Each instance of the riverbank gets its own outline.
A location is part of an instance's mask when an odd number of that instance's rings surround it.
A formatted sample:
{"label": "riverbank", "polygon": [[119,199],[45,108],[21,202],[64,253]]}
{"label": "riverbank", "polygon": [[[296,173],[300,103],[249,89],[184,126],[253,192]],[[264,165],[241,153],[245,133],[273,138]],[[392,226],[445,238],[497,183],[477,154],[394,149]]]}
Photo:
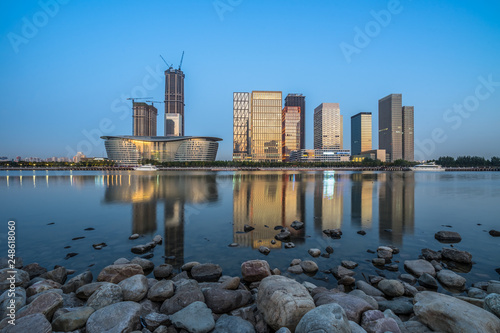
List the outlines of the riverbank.
{"label": "riverbank", "polygon": [[[261,245],[257,258],[241,263],[240,275],[225,276],[220,265],[213,263],[186,262],[178,270],[169,264],[156,265],[150,260],[155,248],[163,246],[163,238],[158,234],[150,241],[134,234],[130,237],[135,243],[130,252],[143,256],[118,259],[101,270],[95,279],[90,271],[76,272],[59,265],[50,270],[35,263],[24,265],[20,258],[16,258],[16,269],[6,268],[7,260],[1,261],[0,290],[5,291],[0,297],[2,318],[9,314],[10,297],[15,305],[16,326],[8,325],[9,316],[0,322],[0,332],[30,331],[35,326],[42,332],[76,332],[99,333],[104,331],[137,332],[250,332],[268,333],[275,332],[309,332],[330,327],[332,332],[499,332],[500,322],[500,280],[468,281],[460,274],[470,269],[474,262],[472,254],[453,247],[462,238],[457,232],[440,231],[433,236],[444,244],[441,250],[422,249],[420,257],[404,260],[404,271],[400,272],[397,264],[402,256],[398,248],[391,246],[381,246],[367,255],[373,266],[373,274],[357,274],[358,263],[348,260],[342,260],[323,273],[331,274],[335,281],[327,289],[308,282],[299,283],[296,278],[302,274],[314,276],[318,271],[317,259],[335,257],[334,248],[310,248],[301,259],[291,257],[286,270],[271,267],[263,256],[271,250]],[[276,230],[276,242],[288,242],[289,229]],[[322,231],[333,238],[343,237],[339,229],[331,229]],[[14,286],[7,279],[11,271],[15,272]],[[490,230],[490,237],[500,237],[500,231]],[[8,296],[10,287],[15,286],[15,296]],[[294,222],[291,227],[301,229],[300,223]],[[388,273],[394,271],[398,277],[389,277]],[[229,247],[240,246],[236,242]]]}

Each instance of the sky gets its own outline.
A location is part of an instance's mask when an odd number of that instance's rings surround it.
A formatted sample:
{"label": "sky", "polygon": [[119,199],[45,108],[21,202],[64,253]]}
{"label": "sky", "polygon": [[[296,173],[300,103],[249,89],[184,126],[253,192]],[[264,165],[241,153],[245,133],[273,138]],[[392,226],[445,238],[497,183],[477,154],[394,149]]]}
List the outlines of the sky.
{"label": "sky", "polygon": [[[306,97],[306,148],[313,148],[313,110],[321,103],[339,103],[344,120],[344,148],[350,149],[350,117],[360,112],[373,112],[373,146],[378,147],[378,100],[391,93],[402,93],[404,105],[415,106],[415,159],[429,159],[444,156],[476,155],[485,157],[500,156],[500,2],[451,0],[323,1],[206,0],[194,1],[103,1],[53,0],[31,1],[4,0],[0,4],[0,88],[2,100],[0,107],[0,156],[42,157],[73,156],[78,150],[89,156],[106,156],[101,135],[132,135],[131,104],[127,97],[151,97],[160,102],[164,97],[164,71],[166,67],[159,54],[177,67],[185,50],[182,69],[185,74],[185,135],[221,137],[218,159],[229,160],[232,155],[232,93],[259,90],[283,91],[283,97],[290,93],[303,93]],[[158,133],[163,134],[163,105],[159,103]]]}

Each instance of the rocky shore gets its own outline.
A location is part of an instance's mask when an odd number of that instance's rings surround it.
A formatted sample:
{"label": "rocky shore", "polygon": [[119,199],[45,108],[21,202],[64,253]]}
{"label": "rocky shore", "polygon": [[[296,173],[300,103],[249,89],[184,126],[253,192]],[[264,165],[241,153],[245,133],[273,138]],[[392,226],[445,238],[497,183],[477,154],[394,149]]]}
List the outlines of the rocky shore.
{"label": "rocky shore", "polygon": [[[152,261],[141,257],[121,258],[102,269],[95,279],[90,271],[77,273],[61,266],[48,270],[36,263],[24,265],[18,257],[16,269],[7,268],[5,259],[0,264],[0,332],[57,332],[100,333],[105,332],[212,333],[331,332],[404,332],[408,333],[433,332],[483,332],[500,333],[500,281],[492,280],[473,283],[469,288],[465,278],[455,272],[472,264],[472,254],[452,247],[444,247],[440,250],[423,249],[420,258],[404,261],[405,272],[398,273],[397,279],[386,278],[383,274],[364,276],[356,273],[357,262],[346,260],[328,270],[337,281],[334,288],[319,287],[309,282],[298,283],[293,277],[297,274],[315,275],[319,269],[315,258],[331,255],[333,248],[311,249],[305,255],[309,260],[293,259],[284,273],[270,266],[267,261],[258,259],[242,262],[240,276],[226,276],[217,263],[186,262],[178,271],[168,264],[155,265]],[[393,263],[400,250],[391,246],[379,246],[371,261],[375,267],[398,271],[398,266]],[[458,242],[461,235],[443,230],[434,236],[442,242]],[[134,254],[162,243],[161,236],[156,236],[151,242],[134,248]],[[336,229],[324,232],[332,237],[341,237],[341,231]],[[15,326],[9,324],[15,306]],[[15,270],[15,282],[12,286],[9,277]],[[437,292],[439,286],[450,294]]]}

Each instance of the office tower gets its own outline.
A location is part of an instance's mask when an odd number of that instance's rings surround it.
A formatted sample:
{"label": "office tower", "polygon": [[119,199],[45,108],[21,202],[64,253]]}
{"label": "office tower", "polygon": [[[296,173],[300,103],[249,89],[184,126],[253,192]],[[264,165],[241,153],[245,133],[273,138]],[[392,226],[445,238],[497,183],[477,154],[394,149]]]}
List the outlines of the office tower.
{"label": "office tower", "polygon": [[314,149],[343,149],[343,116],[340,115],[339,103],[323,103],[314,109]]}
{"label": "office tower", "polygon": [[248,158],[251,152],[250,147],[250,93],[242,92],[234,92],[233,95],[233,160],[244,160]]}
{"label": "office tower", "polygon": [[253,91],[251,95],[251,144],[252,160],[256,161],[282,162],[282,156],[282,95],[281,91]]}
{"label": "office tower", "polygon": [[285,98],[285,107],[294,106],[300,107],[300,149],[305,149],[305,119],[306,115],[305,98],[306,97],[301,94],[288,94]]}
{"label": "office tower", "polygon": [[157,134],[156,127],[157,129],[157,109],[153,105],[149,105],[145,103],[141,102],[137,102],[133,101],[133,136],[156,136]]}
{"label": "office tower", "polygon": [[414,161],[414,106],[404,106],[402,111],[403,115],[402,119],[403,131],[403,159],[407,161]]}
{"label": "office tower", "polygon": [[165,114],[165,133],[170,133],[165,135],[166,136],[181,136],[182,116],[179,114],[175,113],[171,113],[169,114]]}
{"label": "office tower", "polygon": [[358,155],[362,152],[368,151],[372,150],[372,113],[368,112],[361,112],[351,117],[351,155]]}
{"label": "office tower", "polygon": [[[171,67],[165,71],[165,115],[170,114],[180,114],[180,121],[181,123],[179,136],[184,136],[184,82],[185,74],[179,69],[175,69]],[[165,117],[165,136],[170,136],[175,135],[167,131],[172,127],[167,126],[167,117]]]}
{"label": "office tower", "polygon": [[300,107],[296,106],[284,106],[282,114],[282,157],[283,161],[288,161],[292,151],[300,149],[300,144],[301,134],[300,130],[301,122],[301,111]]}

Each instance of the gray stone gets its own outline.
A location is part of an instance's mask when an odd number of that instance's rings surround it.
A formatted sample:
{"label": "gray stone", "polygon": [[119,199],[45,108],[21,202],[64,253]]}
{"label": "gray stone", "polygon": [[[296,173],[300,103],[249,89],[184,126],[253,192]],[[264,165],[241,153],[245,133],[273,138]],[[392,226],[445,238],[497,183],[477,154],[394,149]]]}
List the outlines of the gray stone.
{"label": "gray stone", "polygon": [[248,321],[236,316],[230,316],[223,314],[217,321],[214,329],[211,333],[231,333],[235,332],[242,333],[255,333],[255,330],[252,324]]}
{"label": "gray stone", "polygon": [[240,284],[240,278],[238,277],[232,277],[221,283],[220,288],[229,290],[233,290],[238,289],[238,288]]}
{"label": "gray stone", "polygon": [[148,291],[148,282],[146,277],[142,274],[138,274],[128,278],[122,281],[118,284],[122,291],[123,295],[123,301],[131,301],[138,302],[143,299],[146,295]]}
{"label": "gray stone", "polygon": [[344,267],[339,265],[331,269],[332,274],[333,274],[336,279],[340,279],[344,277],[345,276],[353,276],[356,274],[355,272]]}
{"label": "gray stone", "polygon": [[195,280],[183,280],[175,283],[176,289],[175,294],[171,297],[165,300],[160,309],[160,312],[168,315],[173,314],[184,308],[190,304],[197,301],[204,302],[205,300],[204,296],[198,284]]}
{"label": "gray stone", "polygon": [[208,309],[205,303],[197,301],[192,303],[183,309],[177,312],[170,316],[170,320],[174,326],[181,329],[185,329],[189,332],[194,333],[206,333],[212,330],[215,326],[215,322],[210,309]]}
{"label": "gray stone", "polygon": [[487,289],[486,289],[488,294],[495,293],[500,294],[500,281],[490,280],[488,283]]}
{"label": "gray stone", "polygon": [[425,248],[421,250],[422,256],[423,256],[425,260],[430,261],[434,260],[438,261],[442,259],[441,252],[439,252],[435,251],[428,248]]}
{"label": "gray stone", "polygon": [[387,279],[380,281],[377,287],[380,290],[386,295],[390,297],[396,297],[404,295],[404,287],[403,285],[400,281],[396,280]]}
{"label": "gray stone", "polygon": [[116,260],[113,264],[115,265],[126,264],[130,263],[130,260],[129,260],[125,258],[120,258]]}
{"label": "gray stone", "polygon": [[295,230],[299,230],[303,228],[304,227],[304,223],[299,221],[294,221],[293,223],[292,221],[291,227],[295,229]]}
{"label": "gray stone", "polygon": [[22,317],[37,313],[41,313],[50,321],[52,317],[56,310],[63,306],[63,300],[62,296],[54,292],[50,292],[39,296],[32,302],[18,311],[16,318],[18,319]]}
{"label": "gray stone", "polygon": [[136,233],[134,234],[133,234],[130,236],[129,237],[130,240],[134,240],[139,238],[140,236],[140,235]]}
{"label": "gray stone", "polygon": [[23,267],[23,270],[27,272],[29,274],[29,278],[32,279],[41,275],[47,272],[47,269],[41,266],[37,263],[32,263]]}
{"label": "gray stone", "polygon": [[298,265],[303,261],[300,259],[293,259],[290,264],[290,266]]}
{"label": "gray stone", "polygon": [[123,293],[121,287],[117,285],[113,284],[107,284],[102,286],[95,291],[89,298],[86,305],[92,307],[96,310],[103,308],[115,303],[122,302],[123,300]]}
{"label": "gray stone", "polygon": [[[15,279],[13,279],[15,287],[20,287],[27,288],[28,284],[29,284],[30,280],[29,274],[23,270],[17,269],[4,268],[0,270],[0,292],[9,289],[12,280],[8,280],[13,274]],[[12,273],[9,272],[16,272]]]}
{"label": "gray stone", "polygon": [[295,248],[295,244],[292,242],[286,242],[284,245],[285,249],[294,248]]}
{"label": "gray stone", "polygon": [[408,260],[404,261],[404,267],[406,271],[418,277],[425,273],[432,275],[430,276],[435,276],[436,274],[435,270],[431,263],[425,260],[419,259],[417,260]]}
{"label": "gray stone", "polygon": [[413,275],[409,274],[401,274],[399,277],[400,280],[404,282],[409,283],[411,285],[415,284],[417,280]]}
{"label": "gray stone", "polygon": [[81,299],[85,300],[89,298],[96,290],[103,286],[112,283],[106,282],[93,282],[95,283],[90,283],[81,287],[76,290],[76,296]]}
{"label": "gray stone", "polygon": [[363,326],[365,329],[367,333],[379,333],[386,332],[397,333],[401,333],[396,321],[392,318],[387,318],[385,317],[372,322],[370,322],[367,326]]}
{"label": "gray stone", "polygon": [[157,244],[162,244],[163,240],[161,236],[162,235],[156,235],[154,236],[152,241],[156,243]]}
{"label": "gray stone", "polygon": [[241,271],[243,279],[248,282],[253,282],[260,281],[265,278],[272,275],[270,267],[267,261],[263,260],[251,260],[242,263],[241,267]]}
{"label": "gray stone", "polygon": [[153,242],[146,244],[142,244],[134,246],[131,248],[131,252],[135,254],[143,254],[149,251],[153,248]]}
{"label": "gray stone", "polygon": [[148,299],[152,301],[158,302],[162,302],[171,297],[174,295],[174,289],[175,291],[174,283],[170,280],[160,280],[150,288],[147,294]]}
{"label": "gray stone", "polygon": [[164,279],[169,278],[172,274],[173,270],[173,266],[169,264],[162,264],[154,268],[153,274],[156,279]]}
{"label": "gray stone", "polygon": [[381,266],[385,265],[386,261],[386,259],[382,258],[373,258],[372,260],[372,264],[376,266]]}
{"label": "gray stone", "polygon": [[136,264],[122,264],[120,265],[114,265],[106,266],[99,274],[97,280],[99,282],[105,282],[118,283],[125,279],[138,274],[144,274],[142,267]]}
{"label": "gray stone", "polygon": [[413,304],[411,299],[403,297],[399,297],[389,301],[380,301],[378,302],[379,308],[381,311],[390,310],[396,314],[401,315],[409,315],[414,312],[413,311]]}
{"label": "gray stone", "polygon": [[484,299],[487,295],[487,293],[483,290],[478,288],[470,287],[468,291],[468,296],[474,298],[480,299]]}
{"label": "gray stone", "polygon": [[213,288],[202,291],[205,298],[205,302],[210,309],[215,313],[219,314],[222,313],[226,313],[246,305],[252,300],[252,296],[250,292],[245,290],[229,290],[218,288]]}
{"label": "gray stone", "polygon": [[301,266],[299,265],[295,265],[293,266],[289,266],[287,269],[287,271],[293,274],[302,274],[303,272],[303,270]]}
{"label": "gray stone", "polygon": [[318,265],[313,261],[307,260],[300,262],[300,265],[305,273],[315,273],[319,270]]}
{"label": "gray stone", "polygon": [[[433,332],[427,326],[416,320],[409,320],[403,323],[407,333],[429,333]],[[401,332],[405,333],[405,330]]]}
{"label": "gray stone", "polygon": [[31,297],[34,295],[39,294],[48,290],[53,289],[59,289],[62,287],[61,284],[51,280],[43,280],[35,283],[26,289],[26,295],[27,297]]}
{"label": "gray stone", "polygon": [[200,263],[195,261],[194,261],[186,263],[185,264],[181,266],[181,270],[184,271],[190,272],[193,267],[201,264]]}
{"label": "gray stone", "polygon": [[443,266],[438,262],[436,260],[432,260],[431,263],[432,265],[436,271],[437,272],[443,270]]}
{"label": "gray stone", "polygon": [[91,271],[86,271],[76,276],[71,279],[64,285],[62,287],[63,292],[67,294],[68,293],[74,292],[79,288],[84,285],[92,282],[93,278]]}
{"label": "gray stone", "polygon": [[308,250],[308,253],[313,257],[319,257],[321,254],[321,250],[316,248],[312,248]]}
{"label": "gray stone", "polygon": [[359,323],[363,312],[374,309],[371,305],[362,298],[340,292],[333,292],[329,290],[317,293],[313,292],[313,296],[316,306],[320,306],[325,304],[336,303],[340,305],[344,310],[347,316],[348,320],[351,320],[357,323]]}
{"label": "gray stone", "polygon": [[292,333],[288,328],[284,327],[281,328],[274,333]]}
{"label": "gray stone", "polygon": [[386,309],[383,313],[386,318],[392,318],[397,324],[401,332],[406,333],[408,333],[406,328],[404,324],[400,318],[391,310],[390,309]]}
{"label": "gray stone", "polygon": [[484,308],[484,299],[480,299],[472,298],[464,296],[454,296],[457,298],[461,300],[469,303],[479,307],[482,308]]}
{"label": "gray stone", "polygon": [[202,264],[194,266],[191,270],[191,274],[193,278],[199,282],[216,282],[222,275],[222,268],[216,264],[208,263],[206,264]]}
{"label": "gray stone", "polygon": [[264,246],[260,246],[258,250],[259,252],[264,254],[266,255],[270,253],[270,249],[269,248]]}
{"label": "gray stone", "polygon": [[12,325],[8,324],[2,331],[2,333],[23,333],[27,332],[36,333],[52,333],[52,327],[50,323],[44,315],[39,313],[35,313],[21,318],[16,318],[16,325]]}
{"label": "gray stone", "polygon": [[392,248],[384,246],[379,246],[377,250],[377,254],[378,258],[388,259],[392,259],[393,255],[393,251]]}
{"label": "gray stone", "polygon": [[500,332],[500,319],[491,313],[483,309],[453,297],[435,292],[423,291],[416,295],[414,301],[414,312],[418,317],[419,321],[425,324],[435,331],[450,332],[468,332],[466,333]]}
{"label": "gray stone", "polygon": [[418,281],[420,285],[426,288],[435,289],[439,288],[438,287],[437,282],[431,275],[427,273],[423,273],[419,278]]}
{"label": "gray stone", "polygon": [[274,275],[263,279],[259,287],[257,298],[257,306],[269,326],[276,330],[282,327],[286,327],[294,332],[296,326],[304,314],[315,307],[313,300],[306,288],[294,280],[278,275]]}
{"label": "gray stone", "polygon": [[29,297],[26,302],[27,304],[31,303],[37,298],[42,295],[49,293],[56,293],[62,296],[63,294],[63,293],[62,289],[58,289],[54,288],[53,289],[49,289]]}
{"label": "gray stone", "polygon": [[160,326],[163,325],[167,326],[171,323],[168,315],[163,314],[155,312],[152,312],[145,316],[144,319],[146,326],[150,331],[153,331]]}
{"label": "gray stone", "polygon": [[437,278],[440,283],[445,287],[460,291],[464,289],[465,288],[466,280],[465,278],[461,276],[450,270],[442,270],[437,273]]}
{"label": "gray stone", "polygon": [[351,333],[366,333],[366,330],[365,330],[360,326],[356,323],[352,321],[349,321],[350,329],[351,329]]}
{"label": "gray stone", "polygon": [[372,286],[366,282],[361,280],[357,280],[359,281],[356,281],[356,287],[361,290],[366,294],[370,296],[384,296],[384,293],[376,288]]}
{"label": "gray stone", "polygon": [[78,329],[84,327],[87,321],[90,316],[96,310],[91,307],[78,307],[80,308],[75,308],[70,311],[59,316],[52,322],[52,327],[54,331],[70,332]]}
{"label": "gray stone", "polygon": [[343,260],[341,263],[342,266],[348,269],[353,269],[357,267],[359,265],[356,262],[348,260]]}
{"label": "gray stone", "polygon": [[448,231],[438,231],[435,235],[435,239],[441,242],[446,243],[457,243],[461,241],[462,239],[459,233],[458,232]]}
{"label": "gray stone", "polygon": [[140,327],[139,319],[141,307],[138,303],[127,301],[109,305],[94,312],[89,318],[86,324],[86,333],[122,332],[130,332]]}
{"label": "gray stone", "polygon": [[457,249],[453,248],[443,248],[441,253],[442,253],[443,260],[444,259],[450,260],[456,262],[466,264],[471,264],[472,262],[472,255],[469,253],[465,251],[461,251]]}
{"label": "gray stone", "polygon": [[484,309],[494,314],[498,317],[500,318],[500,294],[492,293],[487,296],[484,300]]}
{"label": "gray stone", "polygon": [[316,308],[311,310],[302,317],[296,328],[295,333],[310,333],[314,332],[329,333],[351,333],[351,329],[345,312],[341,306],[334,303],[319,306]]}
{"label": "gray stone", "polygon": [[279,232],[276,236],[275,234],[275,239],[283,242],[289,239],[291,235],[290,230],[289,232],[288,228],[284,228],[280,230],[280,234]]}
{"label": "gray stone", "polygon": [[153,262],[149,260],[142,258],[138,257],[134,257],[130,262],[130,264],[136,264],[140,266],[141,266],[146,275],[147,274],[153,270],[155,266]]}
{"label": "gray stone", "polygon": [[314,284],[307,281],[304,281],[302,284],[308,291],[310,293],[316,288],[318,287]]}
{"label": "gray stone", "polygon": [[340,285],[349,286],[354,284],[356,280],[353,277],[349,276],[345,276],[338,280],[338,285]]}
{"label": "gray stone", "polygon": [[350,292],[349,295],[355,296],[361,298],[371,305],[373,309],[377,310],[378,308],[378,303],[373,297],[366,294],[366,293],[359,289],[357,289]]}
{"label": "gray stone", "polygon": [[13,307],[14,311],[17,311],[26,305],[26,290],[21,287],[16,287],[14,290],[14,294],[9,290],[5,291],[0,297],[0,320],[6,317],[6,315],[11,311],[6,307],[12,307],[11,300],[14,300]]}
{"label": "gray stone", "polygon": [[402,283],[404,287],[404,295],[410,297],[414,297],[418,291],[416,288],[409,284],[405,282],[402,282]]}
{"label": "gray stone", "polygon": [[65,294],[64,293],[61,295],[63,298],[63,307],[80,307],[85,305],[85,302],[77,297],[76,298],[76,294],[72,292],[73,293]]}

